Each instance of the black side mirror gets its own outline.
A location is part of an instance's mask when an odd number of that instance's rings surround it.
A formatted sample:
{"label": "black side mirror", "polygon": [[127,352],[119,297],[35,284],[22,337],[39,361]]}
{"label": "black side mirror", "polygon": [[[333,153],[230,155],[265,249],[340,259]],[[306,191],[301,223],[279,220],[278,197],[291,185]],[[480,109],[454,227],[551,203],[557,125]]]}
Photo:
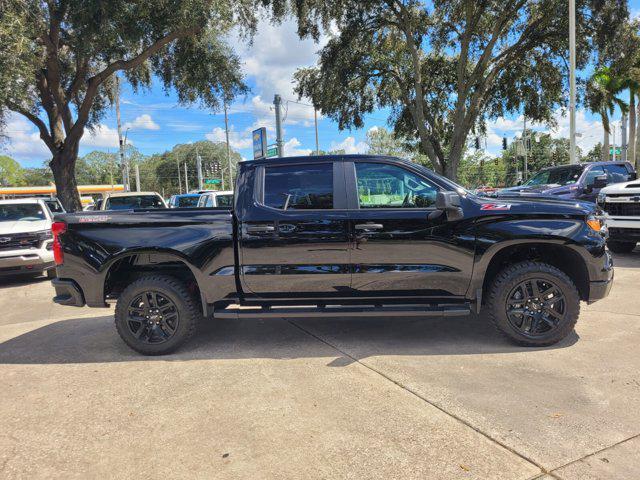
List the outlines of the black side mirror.
{"label": "black side mirror", "polygon": [[437,192],[435,204],[436,210],[429,215],[429,219],[432,220],[442,215],[442,213],[446,214],[447,220],[450,221],[454,221],[463,218],[464,214],[462,208],[461,209],[460,197],[456,192],[450,191],[444,192]]}
{"label": "black side mirror", "polygon": [[638,176],[637,178],[637,173],[635,171],[630,173],[629,178],[630,181],[637,180]]}
{"label": "black side mirror", "polygon": [[595,176],[594,181],[592,187],[594,189],[599,189],[603,188],[607,186],[608,180],[606,175],[600,175],[596,177]]}

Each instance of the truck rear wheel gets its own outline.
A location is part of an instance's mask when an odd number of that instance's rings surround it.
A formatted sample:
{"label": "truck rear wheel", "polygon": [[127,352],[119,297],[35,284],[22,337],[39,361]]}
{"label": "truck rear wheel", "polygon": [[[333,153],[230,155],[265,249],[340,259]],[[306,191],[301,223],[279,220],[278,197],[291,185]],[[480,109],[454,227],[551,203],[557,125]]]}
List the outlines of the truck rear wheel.
{"label": "truck rear wheel", "polygon": [[185,284],[174,277],[162,275],[148,275],[137,280],[124,289],[118,299],[115,312],[115,324],[119,335],[130,348],[145,355],[161,355],[173,352],[193,336],[197,322],[201,315],[197,300],[188,290]]}
{"label": "truck rear wheel", "polygon": [[629,253],[634,250],[636,246],[636,242],[627,242],[623,241],[609,240],[607,242],[607,246],[612,252],[617,253]]}
{"label": "truck rear wheel", "polygon": [[546,346],[555,344],[572,332],[579,316],[580,306],[580,296],[572,280],[562,271],[548,264],[526,261],[509,266],[500,272],[494,280],[489,292],[487,305],[490,318],[499,331],[517,344],[525,346]]}

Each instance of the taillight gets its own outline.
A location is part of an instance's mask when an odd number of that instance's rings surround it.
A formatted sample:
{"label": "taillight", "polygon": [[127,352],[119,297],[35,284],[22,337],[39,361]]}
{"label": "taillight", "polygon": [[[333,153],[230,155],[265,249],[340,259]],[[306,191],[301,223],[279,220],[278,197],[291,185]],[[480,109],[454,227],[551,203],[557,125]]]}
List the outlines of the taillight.
{"label": "taillight", "polygon": [[65,233],[67,228],[66,223],[62,222],[53,222],[51,229],[54,237],[53,244],[53,248],[54,260],[57,265],[63,265],[64,258],[62,246],[59,240],[59,235]]}

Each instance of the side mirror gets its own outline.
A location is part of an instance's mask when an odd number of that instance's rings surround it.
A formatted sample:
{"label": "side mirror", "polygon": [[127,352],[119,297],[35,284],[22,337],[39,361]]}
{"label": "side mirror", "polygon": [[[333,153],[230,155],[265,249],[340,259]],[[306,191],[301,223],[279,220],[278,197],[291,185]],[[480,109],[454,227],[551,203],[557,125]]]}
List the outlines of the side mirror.
{"label": "side mirror", "polygon": [[608,180],[606,175],[602,175],[595,177],[594,180],[592,187],[594,189],[599,189],[603,188],[607,186]]}
{"label": "side mirror", "polygon": [[461,206],[460,197],[457,192],[449,191],[444,192],[438,192],[436,196],[435,206],[436,210],[429,215],[429,219],[432,220],[439,217],[443,212],[446,216],[448,221],[453,221],[461,219],[464,215]]}
{"label": "side mirror", "polygon": [[631,181],[637,180],[638,177],[636,172],[635,171],[631,173],[630,172],[629,179]]}

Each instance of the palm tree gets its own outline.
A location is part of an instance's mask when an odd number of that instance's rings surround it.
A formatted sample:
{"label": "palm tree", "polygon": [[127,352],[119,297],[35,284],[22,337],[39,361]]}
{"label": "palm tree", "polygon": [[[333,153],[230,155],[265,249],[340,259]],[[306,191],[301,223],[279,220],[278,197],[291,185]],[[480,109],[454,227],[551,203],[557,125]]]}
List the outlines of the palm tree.
{"label": "palm tree", "polygon": [[594,113],[600,114],[602,120],[604,135],[601,156],[602,160],[609,160],[609,145],[610,127],[609,116],[614,112],[616,107],[619,107],[623,112],[627,112],[628,106],[624,101],[617,96],[620,91],[624,89],[623,79],[614,76],[609,67],[600,67],[595,72],[590,79],[587,85],[587,92],[586,99],[588,108]]}

